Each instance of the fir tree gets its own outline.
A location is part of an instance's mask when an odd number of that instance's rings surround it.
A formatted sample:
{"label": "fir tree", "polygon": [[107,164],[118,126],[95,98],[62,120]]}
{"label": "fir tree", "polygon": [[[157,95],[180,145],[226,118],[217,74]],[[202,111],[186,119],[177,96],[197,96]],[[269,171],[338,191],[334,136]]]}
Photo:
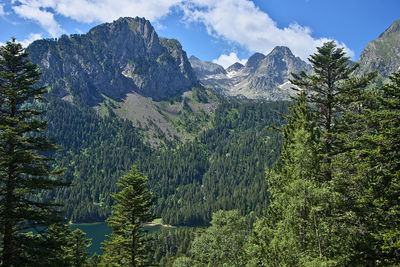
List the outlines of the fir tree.
{"label": "fir tree", "polygon": [[[1,262],[5,266],[29,265],[38,253],[45,241],[44,234],[48,226],[61,220],[57,205],[51,201],[40,200],[41,191],[52,190],[65,184],[58,180],[57,175],[60,171],[51,169],[51,161],[45,154],[55,149],[55,145],[42,134],[46,127],[47,123],[38,117],[43,112],[36,108],[42,99],[46,88],[36,86],[40,79],[40,73],[37,66],[30,61],[22,46],[13,39],[0,49],[0,230]],[[36,235],[23,233],[28,229],[35,229],[40,233]]]}
{"label": "fir tree", "polygon": [[[287,117],[288,123],[282,130],[284,141],[281,157],[275,165],[272,171],[268,173],[268,181],[271,201],[268,213],[268,224],[264,226],[257,223],[253,234],[254,246],[258,263],[268,265],[327,265],[334,264],[343,265],[350,264],[351,260],[349,256],[356,247],[355,236],[348,233],[347,228],[352,226],[342,219],[342,209],[346,195],[337,191],[343,189],[336,186],[337,170],[336,161],[337,157],[346,151],[345,146],[346,142],[342,137],[345,130],[340,124],[347,112],[360,110],[364,90],[376,75],[372,73],[359,77],[350,76],[359,65],[351,65],[342,48],[337,48],[334,42],[329,42],[318,48],[318,52],[309,58],[314,70],[312,74],[302,73],[298,75],[293,74],[292,82],[301,93],[295,100],[295,104],[291,109],[291,114]],[[268,234],[264,238],[261,233]],[[348,179],[343,177],[339,179]],[[265,252],[264,256],[261,251]]]}
{"label": "fir tree", "polygon": [[359,66],[358,64],[350,64],[349,57],[345,56],[344,48],[338,48],[333,40],[317,48],[318,52],[310,56],[309,60],[313,67],[313,74],[308,74],[303,71],[300,75],[292,74],[293,78],[289,81],[296,86],[298,90],[304,90],[307,96],[307,103],[313,107],[315,112],[317,125],[321,133],[321,138],[320,153],[324,156],[322,160],[324,164],[321,173],[321,180],[330,181],[332,172],[330,165],[333,155],[338,151],[335,134],[337,131],[336,126],[340,120],[343,114],[361,94],[362,90],[367,87],[376,76],[376,73],[371,73],[358,78],[351,76]]}
{"label": "fir tree", "polygon": [[69,257],[71,262],[71,266],[78,267],[80,267],[85,266],[88,260],[89,253],[88,253],[87,249],[91,244],[89,239],[85,238],[85,234],[82,230],[78,229],[75,229],[69,236],[68,241],[68,245],[65,250],[65,255],[66,253]]}
{"label": "fir tree", "polygon": [[338,138],[342,140],[344,151],[334,157],[333,166],[336,170],[332,183],[338,195],[338,210],[336,218],[343,226],[342,231],[348,238],[347,243],[342,245],[351,262],[361,265],[396,265],[400,256],[400,234],[398,230],[400,222],[399,202],[400,188],[399,174],[400,164],[400,73],[396,72],[390,77],[391,82],[377,89],[373,88],[367,91],[362,95],[359,107],[344,114],[343,119],[338,126],[341,132]]}
{"label": "fir tree", "polygon": [[152,194],[147,187],[147,178],[138,172],[135,166],[126,175],[122,176],[117,184],[120,191],[112,196],[116,202],[112,207],[113,215],[106,220],[112,230],[111,234],[105,242],[103,248],[104,252],[103,259],[104,263],[114,266],[144,266],[149,264],[147,242],[148,244],[148,238],[143,228],[144,224],[152,220],[153,216],[150,210],[153,203],[153,198]]}

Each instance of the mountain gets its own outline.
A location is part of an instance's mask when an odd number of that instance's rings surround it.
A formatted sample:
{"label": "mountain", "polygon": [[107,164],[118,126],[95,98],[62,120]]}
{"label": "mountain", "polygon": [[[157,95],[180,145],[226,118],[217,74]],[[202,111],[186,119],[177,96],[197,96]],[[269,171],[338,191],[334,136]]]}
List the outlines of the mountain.
{"label": "mountain", "polygon": [[214,63],[201,61],[201,60],[194,56],[189,57],[189,61],[198,78],[202,79],[211,75],[226,74],[226,73],[225,69],[221,66],[217,64]]}
{"label": "mountain", "polygon": [[260,53],[256,53],[249,58],[245,66],[238,62],[226,69],[226,73],[220,72],[217,74],[204,75],[204,72],[199,75],[196,67],[194,70],[202,82],[205,86],[221,92],[227,95],[236,96],[243,96],[252,99],[262,99],[274,101],[288,99],[290,95],[294,94],[294,91],[290,89],[290,84],[288,81],[291,73],[300,73],[302,70],[307,72],[311,70],[311,66],[299,58],[293,55],[289,48],[282,46],[275,47],[267,56]]}
{"label": "mountain", "polygon": [[[115,182],[133,163],[141,167],[154,161],[155,154],[160,146],[164,149],[193,140],[202,131],[210,127],[210,115],[216,108],[219,102],[218,97],[212,92],[201,87],[179,42],[173,39],[159,38],[148,20],[138,18],[122,18],[112,23],[105,23],[91,29],[87,34],[70,36],[64,35],[58,39],[39,40],[32,43],[27,49],[33,62],[37,64],[43,73],[41,84],[47,85],[49,93],[41,107],[46,110],[44,119],[49,122],[46,135],[55,141],[61,149],[53,155],[55,167],[65,168],[64,180],[72,182],[72,186],[42,195],[43,199],[52,199],[65,204],[66,218],[73,222],[91,222],[103,220],[109,215],[112,201],[111,195],[116,189]],[[152,176],[153,185],[160,181],[160,176]]]}
{"label": "mountain", "polygon": [[135,92],[146,97],[150,97],[155,100],[162,100],[187,91],[198,84],[186,55],[179,42],[173,39],[159,38],[150,22],[142,18],[121,18],[111,23],[105,23],[93,28],[86,34],[81,35],[61,36],[58,40],[54,39],[39,40],[32,43],[27,49],[33,62],[38,63],[43,73],[42,80],[51,87],[51,92],[67,99],[71,99],[75,102],[81,102],[94,106],[104,101],[105,96],[121,101],[129,93]]}
{"label": "mountain", "polygon": [[[214,101],[204,102],[205,90],[201,88],[187,57],[178,40],[159,37],[150,22],[142,18],[121,18],[111,23],[105,23],[92,28],[87,34],[66,36],[65,34],[58,39],[44,39],[33,42],[27,49],[33,62],[38,64],[43,74],[41,82],[49,87],[50,95],[80,105],[87,105],[95,109],[99,114],[108,115],[110,111],[119,117],[131,121],[137,127],[143,129],[145,140],[155,146],[178,140],[191,139],[202,126],[190,127],[190,121],[199,120],[198,117],[211,112],[216,108]],[[204,100],[198,102],[199,97]]]}
{"label": "mountain", "polygon": [[400,20],[397,20],[385,31],[376,39],[367,44],[360,56],[358,62],[360,65],[358,72],[358,74],[370,72],[374,71],[378,71],[379,76],[384,78],[388,77],[392,73],[398,71],[400,68]]}
{"label": "mountain", "polygon": [[244,67],[245,66],[240,63],[237,62],[233,64],[226,69],[227,72],[232,72],[236,71],[235,72],[239,71],[244,68]]}

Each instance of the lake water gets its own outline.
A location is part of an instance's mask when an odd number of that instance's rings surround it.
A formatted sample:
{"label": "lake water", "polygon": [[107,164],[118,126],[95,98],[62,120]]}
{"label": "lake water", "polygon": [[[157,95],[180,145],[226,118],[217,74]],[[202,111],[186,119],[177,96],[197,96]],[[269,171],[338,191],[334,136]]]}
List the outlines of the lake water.
{"label": "lake water", "polygon": [[[111,230],[106,223],[102,222],[102,223],[79,224],[73,224],[69,226],[72,231],[78,228],[85,232],[86,234],[86,238],[90,238],[91,240],[91,244],[92,244],[88,249],[91,257],[94,253],[101,254],[102,254],[102,250],[100,249],[101,245],[101,243],[105,240],[105,236],[111,233]],[[162,227],[160,226],[154,226],[150,227],[145,227],[145,230],[149,231],[151,233],[157,231]]]}

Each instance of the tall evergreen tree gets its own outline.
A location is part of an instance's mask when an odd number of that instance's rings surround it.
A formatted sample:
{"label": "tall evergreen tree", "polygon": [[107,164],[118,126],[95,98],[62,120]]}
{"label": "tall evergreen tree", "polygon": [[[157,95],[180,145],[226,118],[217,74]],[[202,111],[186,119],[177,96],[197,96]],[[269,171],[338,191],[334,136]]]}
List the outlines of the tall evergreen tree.
{"label": "tall evergreen tree", "polygon": [[371,73],[358,78],[351,76],[360,65],[350,63],[350,58],[345,56],[345,52],[343,48],[338,48],[333,40],[317,48],[317,53],[310,56],[309,60],[313,67],[313,74],[308,74],[302,71],[300,75],[292,74],[293,79],[289,80],[300,90],[304,90],[307,96],[307,101],[314,109],[316,116],[317,125],[321,133],[321,138],[320,153],[324,156],[322,160],[324,164],[321,173],[321,179],[327,181],[331,180],[332,170],[330,165],[334,154],[338,152],[337,142],[335,135],[337,131],[336,127],[344,112],[352,105],[353,101],[361,95],[362,90],[368,86],[375,77],[377,73]]}
{"label": "tall evergreen tree", "polygon": [[147,244],[148,238],[143,228],[144,223],[151,221],[154,218],[150,210],[154,200],[151,192],[147,187],[147,178],[138,172],[134,166],[126,175],[122,176],[117,184],[120,191],[112,196],[116,202],[112,207],[113,215],[106,220],[113,232],[108,236],[109,239],[104,242],[104,251],[103,260],[105,264],[110,264],[113,266],[145,266],[149,264]]}
{"label": "tall evergreen tree", "polygon": [[330,187],[324,183],[320,183],[318,177],[320,169],[320,158],[318,152],[319,142],[319,132],[316,123],[315,115],[307,104],[306,96],[303,91],[290,109],[291,114],[287,116],[288,124],[282,127],[282,132],[284,139],[282,154],[272,171],[267,171],[267,176],[271,201],[268,211],[268,220],[262,219],[255,224],[252,235],[253,244],[249,246],[249,251],[251,262],[254,266],[288,265],[293,266],[312,264],[317,265],[328,263],[328,256],[332,243],[331,239],[327,238],[329,231],[326,221],[328,206],[332,198]]}
{"label": "tall evergreen tree", "polygon": [[391,82],[377,89],[373,88],[367,91],[362,95],[361,102],[358,108],[347,112],[338,126],[342,133],[338,136],[344,144],[344,151],[334,157],[333,166],[336,171],[332,183],[339,197],[338,208],[340,215],[336,219],[346,226],[345,232],[351,242],[347,247],[347,252],[352,262],[362,265],[386,265],[397,264],[400,256],[400,232],[398,231],[400,222],[400,179],[400,154],[400,71],[391,76]]}
{"label": "tall evergreen tree", "polygon": [[[57,175],[60,171],[51,169],[51,160],[46,156],[47,152],[56,149],[55,145],[42,134],[46,127],[47,123],[38,117],[42,112],[37,107],[45,92],[45,87],[37,87],[36,83],[40,80],[40,73],[37,66],[30,61],[22,46],[13,39],[13,40],[0,48],[0,229],[1,263],[6,266],[29,265],[35,254],[39,253],[41,245],[45,242],[45,238],[41,238],[49,225],[61,220],[58,205],[51,201],[40,200],[40,193],[44,190],[52,190],[65,184],[57,179]],[[28,229],[35,229],[40,233],[37,235],[27,234],[23,232]]]}
{"label": "tall evergreen tree", "polygon": [[[339,187],[335,186],[337,167],[334,163],[337,156],[345,152],[345,142],[341,137],[344,129],[340,125],[346,112],[357,110],[363,92],[376,74],[368,74],[358,78],[351,76],[358,65],[351,65],[342,48],[337,48],[334,42],[328,42],[318,49],[317,53],[313,55],[309,59],[313,66],[313,74],[306,74],[294,75],[291,81],[301,93],[295,100],[296,104],[292,107],[287,126],[283,127],[282,131],[285,139],[281,157],[272,171],[268,173],[268,181],[271,200],[267,227],[256,224],[253,236],[256,250],[266,252],[265,256],[259,253],[260,263],[267,265],[310,265],[333,264],[343,265],[350,264],[349,251],[355,248],[354,235],[349,235],[347,229],[350,225],[341,219],[341,209],[345,195],[338,192]],[[268,234],[263,238],[261,233]],[[258,239],[264,239],[261,243]]]}

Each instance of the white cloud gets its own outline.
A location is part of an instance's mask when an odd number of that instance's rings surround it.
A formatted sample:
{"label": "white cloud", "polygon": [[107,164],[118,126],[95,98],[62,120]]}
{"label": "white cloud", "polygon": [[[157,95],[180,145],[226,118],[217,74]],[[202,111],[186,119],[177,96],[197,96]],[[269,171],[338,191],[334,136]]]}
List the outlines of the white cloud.
{"label": "white cloud", "polygon": [[5,15],[4,6],[3,4],[0,4],[0,16],[4,16]]}
{"label": "white cloud", "polygon": [[[143,17],[151,21],[156,21],[169,13],[171,8],[181,2],[183,0],[138,0],[134,1],[130,0],[121,0],[117,1],[113,0],[101,0],[97,1],[87,0],[66,0],[62,1],[54,1],[49,7],[53,8],[56,13],[76,20],[80,22],[85,22],[89,23],[98,21],[101,22],[109,22],[118,18],[127,16],[132,17],[138,16]],[[49,0],[39,0],[42,2],[52,2]]]}
{"label": "white cloud", "polygon": [[[267,55],[276,45],[283,45],[288,47],[297,55],[304,59],[314,52],[316,47],[322,45],[329,38],[313,38],[310,28],[294,23],[284,28],[279,28],[269,15],[261,10],[250,0],[126,0],[11,0],[12,8],[16,14],[26,19],[33,20],[43,27],[52,37],[56,37],[65,32],[56,20],[55,16],[62,16],[82,23],[107,22],[126,16],[133,17],[137,16],[144,17],[149,20],[159,28],[163,26],[156,23],[168,14],[175,8],[183,9],[184,15],[183,21],[189,23],[193,22],[204,24],[209,34],[240,45],[251,52],[261,52]],[[354,53],[343,44],[339,44],[344,46],[350,57],[354,57]]]}
{"label": "white cloud", "polygon": [[[41,39],[42,39],[42,38],[41,34],[31,33],[30,33],[27,38],[21,41],[17,40],[17,42],[21,43],[24,48],[25,48],[31,43],[36,40]],[[0,46],[2,46],[7,45],[4,43],[0,42]]]}
{"label": "white cloud", "polygon": [[149,20],[154,21],[163,17],[169,13],[172,8],[183,0],[121,0],[117,1],[113,0],[66,0],[62,1],[54,0],[20,0],[14,2],[13,9],[15,13],[24,18],[33,20],[40,24],[51,36],[55,37],[64,32],[53,16],[60,15],[83,23],[102,22],[110,22],[121,17],[136,17],[134,16],[144,17]]}
{"label": "white cloud", "polygon": [[247,60],[245,59],[240,60],[237,55],[236,53],[232,52],[229,55],[223,54],[218,58],[213,60],[213,62],[222,66],[226,69],[227,68],[233,64],[237,62],[238,62],[244,65],[246,64]]}
{"label": "white cloud", "polygon": [[28,0],[24,1],[20,1],[23,3],[20,5],[12,7],[15,13],[24,18],[35,21],[40,24],[40,26],[46,30],[52,37],[56,37],[64,32],[61,27],[54,18],[54,14],[50,12],[42,9],[45,8],[40,5],[39,1],[33,1]]}
{"label": "white cloud", "polygon": [[[203,23],[206,27],[209,34],[219,38],[234,42],[244,47],[253,52],[257,51],[266,54],[270,52],[275,46],[282,45],[289,47],[295,55],[299,56],[303,59],[307,59],[309,55],[315,52],[315,48],[322,45],[329,38],[324,38],[316,39],[312,37],[310,28],[294,23],[285,28],[279,28],[276,23],[270,18],[268,14],[262,11],[250,0],[221,0],[217,1],[211,0],[187,0],[180,6],[185,13],[184,21],[189,22]],[[354,53],[346,47],[345,49],[349,52],[349,56],[353,57]]]}
{"label": "white cloud", "polygon": [[21,43],[23,47],[26,47],[31,43],[36,40],[41,39],[42,39],[42,35],[40,34],[34,33],[30,33],[28,37],[29,38],[27,38],[22,41],[19,42]]}

